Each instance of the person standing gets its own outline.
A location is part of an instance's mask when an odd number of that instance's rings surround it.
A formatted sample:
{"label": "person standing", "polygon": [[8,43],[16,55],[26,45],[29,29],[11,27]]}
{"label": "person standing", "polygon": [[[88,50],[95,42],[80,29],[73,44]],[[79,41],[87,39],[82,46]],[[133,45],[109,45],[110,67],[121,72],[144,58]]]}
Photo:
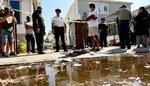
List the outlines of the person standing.
{"label": "person standing", "polygon": [[125,47],[126,49],[125,44],[129,50],[131,47],[129,33],[130,30],[129,23],[131,19],[131,12],[129,11],[125,5],[124,4],[121,8],[121,9],[118,10],[113,13],[110,14],[105,17],[105,18],[115,15],[117,15],[119,20],[119,28],[120,40],[120,44],[121,42],[120,47],[121,49],[125,49]]}
{"label": "person standing", "polygon": [[[92,52],[94,50],[99,51],[99,44],[98,31],[98,14],[96,10],[95,9],[95,4],[91,3],[90,5],[89,3],[89,7],[91,11],[90,12],[87,18],[85,19],[88,21],[88,25],[89,29],[88,32],[89,37],[91,37],[92,45],[92,50],[91,48]],[[96,46],[95,44],[96,41]],[[96,47],[98,48],[95,48]]]}
{"label": "person standing", "polygon": [[[3,24],[10,15],[10,14],[4,15],[4,10],[3,10],[3,7],[0,7],[0,32],[1,32],[1,36],[4,37],[2,36],[2,32],[5,29],[3,28]],[[7,49],[6,46],[4,44],[2,44],[2,56],[8,57],[9,55],[6,53],[7,52]],[[3,42],[2,42],[3,43]]]}
{"label": "person standing", "polygon": [[149,30],[148,28],[149,32],[148,30],[149,34],[148,41],[148,46],[150,46],[150,13],[149,15],[149,19],[148,17],[149,21]]}
{"label": "person standing", "polygon": [[45,31],[45,27],[44,20],[42,16],[42,8],[41,7],[37,7],[37,11],[36,9],[32,15],[33,21],[33,29],[35,34],[37,47],[38,53],[39,54],[45,54],[45,52],[43,52],[43,47],[44,39]]}
{"label": "person standing", "polygon": [[60,49],[59,42],[60,44],[59,39],[59,35],[61,37],[61,41],[63,46],[64,51],[66,52],[67,50],[65,40],[64,35],[66,32],[66,25],[63,19],[60,15],[61,11],[60,9],[56,9],[55,12],[56,12],[56,16],[52,19],[52,31],[55,36],[56,44],[56,52],[59,52],[59,47]]}
{"label": "person standing", "polygon": [[100,34],[100,45],[103,49],[103,45],[105,47],[107,47],[107,39],[108,27],[105,23],[104,24],[105,20],[104,18],[101,18],[101,22],[98,26],[98,27]]}
{"label": "person standing", "polygon": [[[10,9],[5,7],[4,10],[4,16],[9,16],[7,17],[5,22],[3,22],[3,30],[1,31],[2,39],[2,47],[3,53],[2,51],[2,56],[9,57],[9,55],[15,55],[16,55],[14,51],[14,46],[13,35],[14,27],[17,22],[16,18],[14,16],[14,12],[10,10]],[[7,50],[7,46],[9,46],[10,50],[10,54],[9,54],[9,50]]]}
{"label": "person standing", "polygon": [[[33,22],[32,24],[30,16],[27,16],[26,18],[26,22],[24,24],[26,31],[26,36],[25,36],[27,44],[27,53],[30,54],[30,52],[35,53],[36,53],[35,48],[35,38],[33,28]],[[30,49],[30,45],[31,43],[32,50]]]}
{"label": "person standing", "polygon": [[149,19],[148,15],[149,17],[148,13],[144,7],[140,7],[139,10],[139,12],[137,16],[135,17],[136,25],[135,32],[136,34],[137,46],[138,44],[137,48],[141,47],[140,46],[141,43],[143,46],[143,47],[147,47],[146,40],[148,32],[149,25],[149,21],[148,17]]}

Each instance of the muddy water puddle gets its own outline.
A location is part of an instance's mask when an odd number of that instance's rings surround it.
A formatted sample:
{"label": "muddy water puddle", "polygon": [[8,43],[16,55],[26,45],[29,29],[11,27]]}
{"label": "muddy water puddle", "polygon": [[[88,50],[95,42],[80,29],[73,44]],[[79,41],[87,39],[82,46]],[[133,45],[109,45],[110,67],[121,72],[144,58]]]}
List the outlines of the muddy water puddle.
{"label": "muddy water puddle", "polygon": [[139,57],[131,56],[113,57],[109,57],[89,58],[79,58],[81,59],[63,58],[59,59],[56,61],[38,63],[22,64],[18,65],[0,66],[0,86],[150,86],[150,54],[148,53],[143,56]]}

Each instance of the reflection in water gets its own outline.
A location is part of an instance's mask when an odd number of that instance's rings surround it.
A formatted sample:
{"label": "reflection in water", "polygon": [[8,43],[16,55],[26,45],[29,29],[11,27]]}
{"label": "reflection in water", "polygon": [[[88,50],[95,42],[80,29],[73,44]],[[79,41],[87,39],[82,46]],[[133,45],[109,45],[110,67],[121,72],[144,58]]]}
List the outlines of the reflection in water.
{"label": "reflection in water", "polygon": [[126,56],[118,57],[109,57],[89,58],[76,59],[68,60],[64,59],[66,60],[61,59],[61,61],[55,62],[45,62],[41,63],[25,64],[16,65],[8,66],[1,66],[0,69],[0,86],[51,86],[149,86],[150,84],[150,53],[148,53],[143,55],[143,57]]}
{"label": "reflection in water", "polygon": [[56,75],[57,74],[57,70],[55,68],[51,67],[45,67],[46,75],[48,76],[49,86],[56,86],[55,74]]}

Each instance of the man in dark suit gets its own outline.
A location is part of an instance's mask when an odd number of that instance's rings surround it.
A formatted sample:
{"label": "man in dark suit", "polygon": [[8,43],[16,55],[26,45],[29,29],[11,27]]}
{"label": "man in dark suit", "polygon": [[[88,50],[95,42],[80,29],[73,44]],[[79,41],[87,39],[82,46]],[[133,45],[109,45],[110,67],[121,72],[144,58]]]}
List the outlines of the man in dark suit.
{"label": "man in dark suit", "polygon": [[41,7],[37,7],[37,11],[36,9],[32,15],[33,21],[33,29],[35,34],[37,46],[38,54],[44,54],[43,49],[44,38],[45,32],[45,27],[44,20],[42,16],[42,8]]}

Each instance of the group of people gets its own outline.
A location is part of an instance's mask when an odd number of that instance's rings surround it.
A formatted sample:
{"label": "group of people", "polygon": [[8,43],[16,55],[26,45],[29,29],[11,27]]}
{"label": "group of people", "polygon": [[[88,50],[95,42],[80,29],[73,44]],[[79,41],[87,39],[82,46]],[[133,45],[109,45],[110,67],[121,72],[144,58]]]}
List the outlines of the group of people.
{"label": "group of people", "polygon": [[4,8],[0,8],[0,19],[1,27],[0,25],[1,29],[1,34],[0,32],[2,40],[2,41],[1,45],[2,43],[2,56],[9,57],[9,55],[15,55],[16,54],[14,48],[13,33],[15,25],[17,22],[16,18],[14,16],[14,11],[10,10],[10,9],[6,7],[3,9]]}
{"label": "group of people", "polygon": [[90,5],[89,3],[90,12],[87,18],[86,17],[86,21],[88,21],[88,35],[91,39],[92,45],[91,51],[99,51],[101,46],[102,49],[103,47],[107,47],[107,41],[108,27],[105,23],[105,18],[101,18],[101,23],[98,22],[98,14],[95,8],[96,8],[95,5],[96,4],[91,3]]}
{"label": "group of people", "polygon": [[[40,54],[45,54],[45,52],[43,52],[43,50],[44,36],[46,32],[45,31],[45,27],[44,20],[42,16],[42,8],[40,7],[38,7],[37,10],[36,9],[32,15],[33,24],[31,21],[31,20],[30,16],[27,16],[26,19],[26,23],[25,21],[24,25],[26,29],[26,36],[25,36],[27,44],[27,53],[30,54],[30,52],[35,53],[36,53],[35,44],[36,41],[37,49],[37,53]],[[64,40],[64,35],[66,31],[66,25],[63,19],[60,15],[61,11],[60,9],[56,9],[55,12],[56,12],[56,16],[52,19],[52,31],[55,36],[56,46],[56,52],[59,52],[60,46],[59,47],[60,41],[59,43],[59,38],[61,35],[61,42],[63,46],[63,48],[65,52],[68,51],[66,47],[65,38]],[[32,49],[29,48],[31,47]]]}
{"label": "group of people", "polygon": [[149,29],[150,25],[150,15],[149,14],[144,7],[140,7],[138,11],[138,13],[134,18],[134,24],[135,22],[134,28],[136,36],[137,46],[137,48],[142,47],[140,45],[141,43],[143,47],[147,47],[148,43],[147,37],[148,38],[149,38],[149,34],[150,32],[149,31],[150,27]]}
{"label": "group of people", "polygon": [[[92,2],[89,6],[89,7],[91,10],[87,18],[86,19],[88,22],[88,36],[91,37],[92,45],[92,49],[91,47],[92,52],[94,50],[99,51],[99,44],[103,49],[103,45],[105,47],[107,47],[107,39],[108,27],[104,22],[106,17],[107,18],[116,15],[118,20],[118,32],[120,43],[120,48],[123,49],[128,48],[126,49],[131,49],[131,37],[130,33],[131,31],[130,26],[130,22],[132,18],[131,13],[127,8],[127,6],[123,5],[116,11],[108,15],[103,18],[101,18],[101,22],[99,25],[98,20],[98,14],[93,3]],[[147,37],[149,37],[150,17],[148,13],[144,7],[140,7],[138,13],[134,18],[134,32],[136,36],[136,40],[137,48],[141,47],[140,45],[142,44],[143,47],[147,47]],[[99,36],[97,35],[100,34]]]}
{"label": "group of people", "polygon": [[[100,49],[100,47],[107,47],[107,39],[108,27],[105,23],[105,18],[115,15],[119,16],[118,17],[118,32],[120,40],[120,47],[121,49],[125,49],[127,46],[127,50],[131,48],[130,40],[130,36],[129,34],[130,30],[130,26],[129,26],[131,18],[131,13],[127,8],[125,5],[121,6],[119,10],[115,11],[115,12],[108,15],[103,18],[101,18],[101,23],[98,22],[98,14],[95,8],[95,4],[91,3],[90,5],[89,3],[90,12],[87,18],[86,17],[86,21],[88,21],[88,35],[91,39],[92,45],[91,51],[99,51]],[[34,11],[32,15],[32,18],[33,22],[31,22],[31,20],[30,16],[27,16],[24,24],[26,31],[26,36],[25,36],[27,43],[27,51],[28,55],[30,52],[34,53],[43,54],[46,52],[43,52],[43,45],[44,41],[45,29],[44,19],[42,15],[42,9],[41,7],[37,7],[37,10]],[[2,56],[6,56],[7,57],[10,55],[15,55],[15,53],[13,49],[14,45],[13,44],[13,32],[15,25],[17,22],[16,18],[14,16],[14,12],[9,9],[10,8],[6,8],[3,10],[4,9],[0,9],[0,22],[2,26],[1,30],[2,42]],[[145,9],[144,7],[140,7],[138,14],[134,18],[136,38],[138,47],[139,48],[141,43],[144,46],[142,47],[147,47],[146,40],[147,37],[149,37],[149,22],[150,18],[148,13]],[[59,36],[60,38],[61,36],[61,42],[64,52],[68,51],[66,47],[65,38],[64,40],[64,35],[66,32],[66,25],[63,19],[60,15],[61,11],[60,9],[56,9],[55,12],[56,12],[56,16],[52,19],[52,23],[51,25],[52,31],[55,37],[56,45],[56,52],[59,52],[60,46]],[[35,46],[35,42],[37,46],[37,53],[35,47]],[[7,49],[7,46],[11,47],[10,48],[10,50]],[[32,46],[32,49],[29,48]]]}
{"label": "group of people", "polygon": [[[45,27],[44,20],[42,16],[42,9],[41,7],[37,7],[37,11],[36,9],[32,15],[32,18],[33,22],[31,22],[31,19],[29,15],[28,17],[27,15],[26,20],[24,24],[26,31],[26,35],[25,35],[27,47],[27,52],[29,55],[32,51],[32,53],[44,54],[43,49],[44,38],[45,32]],[[35,46],[35,42],[37,46],[37,53],[35,47]],[[31,47],[32,49],[29,48]]]}
{"label": "group of people", "polygon": [[[133,17],[131,16],[131,12],[129,11],[125,5],[123,5],[123,6],[119,8],[120,9],[115,12],[107,16],[108,17],[113,15],[117,15],[118,17],[118,27],[119,37],[121,45],[120,44],[121,49],[125,49],[125,47],[126,45],[129,50],[131,47],[131,42],[132,34],[130,33],[134,33],[135,34],[136,44],[138,49],[139,47],[140,49],[141,45],[146,48],[148,44],[148,40],[147,39],[149,36],[150,21],[150,17],[148,12],[146,11],[145,7],[140,7],[138,11],[138,14],[137,15]],[[133,32],[131,31],[130,24],[133,24],[134,28],[133,26]],[[130,22],[133,21],[132,23]]]}
{"label": "group of people", "polygon": [[[43,52],[43,48],[44,38],[46,31],[45,33],[45,28],[44,19],[42,15],[42,9],[41,7],[37,7],[37,10],[34,11],[32,15],[32,18],[33,22],[31,21],[31,17],[29,16],[26,17],[26,21],[24,22],[24,26],[26,30],[26,35],[25,35],[27,47],[27,52],[29,55],[32,51],[32,53],[45,54],[45,52]],[[9,57],[9,55],[16,55],[14,48],[14,31],[17,21],[14,15],[14,11],[9,9],[10,8],[5,7],[4,9],[2,8],[0,8],[0,22],[2,42],[2,56],[7,57]],[[64,38],[64,34],[66,31],[66,25],[62,18],[60,16],[61,11],[60,9],[56,9],[56,16],[52,21],[52,29],[55,36],[56,42],[56,52],[59,52],[59,37],[60,35],[62,40],[64,51],[67,51],[66,46],[65,40]],[[35,46],[35,42],[37,46],[37,51],[35,47]]]}

